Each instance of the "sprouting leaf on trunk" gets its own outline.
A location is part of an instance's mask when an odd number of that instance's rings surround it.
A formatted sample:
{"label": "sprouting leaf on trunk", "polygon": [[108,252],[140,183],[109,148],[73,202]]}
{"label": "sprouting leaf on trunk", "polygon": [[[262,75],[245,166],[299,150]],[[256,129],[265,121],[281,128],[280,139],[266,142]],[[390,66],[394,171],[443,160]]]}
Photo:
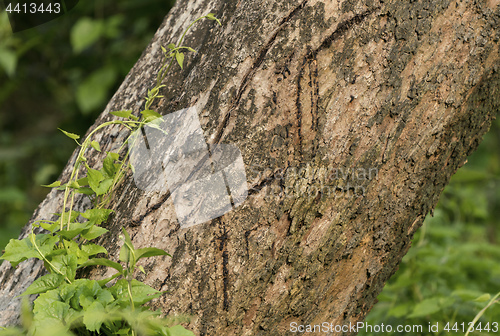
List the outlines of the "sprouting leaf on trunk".
{"label": "sprouting leaf on trunk", "polygon": [[100,146],[98,142],[94,140],[94,141],[91,142],[91,146],[96,150],[99,152],[101,152],[101,150]]}
{"label": "sprouting leaf on trunk", "polygon": [[182,70],[183,68],[184,54],[181,52],[176,52],[175,55],[177,62],[181,68]]}
{"label": "sprouting leaf on trunk", "polygon": [[78,140],[80,137],[79,135],[65,131],[59,128],[59,130],[65,134],[65,135],[74,140]]}
{"label": "sprouting leaf on trunk", "polygon": [[56,181],[48,185],[41,185],[44,187],[52,188],[59,187],[61,185],[61,181]]}
{"label": "sprouting leaf on trunk", "polygon": [[138,117],[137,117],[133,115],[131,110],[124,110],[120,111],[117,111],[109,112],[113,115],[118,117],[127,118],[134,120],[138,120]]}

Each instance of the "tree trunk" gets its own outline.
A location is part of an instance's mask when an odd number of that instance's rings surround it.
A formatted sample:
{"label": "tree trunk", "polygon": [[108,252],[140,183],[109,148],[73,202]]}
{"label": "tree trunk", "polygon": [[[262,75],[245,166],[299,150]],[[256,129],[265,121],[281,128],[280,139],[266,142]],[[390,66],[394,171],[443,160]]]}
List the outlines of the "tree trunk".
{"label": "tree trunk", "polygon": [[[167,250],[174,258],[158,257],[147,262],[145,281],[157,289],[170,291],[153,304],[167,314],[192,314],[194,318],[189,326],[197,335],[283,335],[289,332],[291,322],[302,324],[332,323],[338,325],[361,322],[410,246],[411,239],[455,171],[463,165],[489,127],[499,107],[498,0],[357,1],[279,0],[275,1],[179,0],[94,126],[115,118],[108,111],[130,109],[138,113],[147,89],[153,86],[162,55],[160,46],[176,41],[184,29],[196,18],[213,11],[222,21],[222,28],[207,20],[193,27],[184,43],[199,52],[187,55],[184,70],[177,69],[166,78],[163,98],[153,108],[163,115],[191,106],[195,106],[208,144],[234,144],[241,150],[250,193],[244,203],[221,217],[187,228],[179,226],[170,194],[140,191],[129,173],[113,200],[115,215],[106,225],[111,231],[103,242],[113,256],[117,254],[120,228],[125,227],[138,247],[155,246]],[[0,268],[0,325],[17,322],[20,300],[15,299],[42,271],[39,262],[25,261],[15,270],[5,261]],[[128,132],[117,126],[97,135],[104,152],[120,147]],[[52,191],[34,214],[32,221],[61,210],[62,191]],[[99,166],[104,154],[95,154],[93,165]],[[61,176],[67,178],[75,153]],[[92,276],[101,277],[101,270],[93,270]]]}

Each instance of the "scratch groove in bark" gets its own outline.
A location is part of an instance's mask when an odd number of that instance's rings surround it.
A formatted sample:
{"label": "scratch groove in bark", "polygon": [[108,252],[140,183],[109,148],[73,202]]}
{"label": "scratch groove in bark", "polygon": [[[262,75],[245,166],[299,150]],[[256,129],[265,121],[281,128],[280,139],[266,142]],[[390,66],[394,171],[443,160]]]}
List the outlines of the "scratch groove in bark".
{"label": "scratch groove in bark", "polygon": [[228,125],[231,114],[239,103],[241,99],[242,95],[248,84],[251,80],[256,71],[260,66],[264,60],[268,52],[274,43],[278,35],[283,29],[286,23],[303,8],[304,8],[308,0],[304,0],[296,7],[285,17],[281,21],[278,27],[271,37],[260,51],[259,56],[255,60],[252,65],[244,76],[235,96],[232,104],[216,131],[216,134],[213,141],[213,144],[217,144],[220,140],[222,136],[224,130]]}
{"label": "scratch groove in bark", "polygon": [[312,123],[312,128],[316,133],[318,130],[318,120],[319,116],[318,111],[319,87],[318,80],[318,68],[316,59],[314,59],[309,65],[310,77],[309,75],[310,80],[311,92],[310,91],[311,101]]}
{"label": "scratch groove in bark", "polygon": [[296,114],[297,128],[297,132],[298,152],[299,156],[302,156],[303,150],[302,127],[302,108],[300,99],[302,87],[301,86],[301,80],[303,76],[304,72],[304,66],[302,66],[300,70],[300,72],[297,78],[297,83],[296,106]]}
{"label": "scratch groove in bark", "polygon": [[[301,156],[306,153],[314,155],[314,141],[316,138],[318,130],[318,104],[319,94],[317,61],[314,54],[304,57],[297,80],[296,109],[298,151]],[[301,83],[305,80],[305,86]]]}
{"label": "scratch groove in bark", "polygon": [[153,205],[152,207],[148,208],[144,214],[139,216],[139,218],[131,221],[132,226],[137,226],[141,225],[141,224],[146,217],[152,213],[157,210],[167,201],[170,196],[170,192],[169,191],[164,195],[162,196],[161,200]]}
{"label": "scratch groove in bark", "polygon": [[249,247],[249,242],[248,240],[251,233],[252,232],[258,229],[255,227],[249,230],[245,231],[244,235],[245,239],[245,244],[247,260],[248,259],[250,258]]}
{"label": "scratch groove in bark", "polygon": [[248,189],[248,196],[252,195],[257,194],[265,187],[270,185],[275,181],[277,180],[282,181],[281,176],[286,173],[288,167],[284,168],[281,168],[277,170],[270,176],[264,178],[259,182],[255,184]]}
{"label": "scratch groove in bark", "polygon": [[222,252],[222,264],[223,286],[223,309],[228,312],[229,306],[229,301],[228,292],[229,282],[228,259],[227,243],[228,237],[228,232],[225,226],[222,222],[220,216],[217,221],[221,227],[222,231],[222,235],[218,238],[220,241],[219,247],[219,251]]}
{"label": "scratch groove in bark", "polygon": [[317,49],[311,51],[308,57],[311,58],[316,57],[317,53],[322,50],[330,47],[333,42],[345,33],[354,26],[359,24],[363,22],[368,16],[376,12],[381,7],[375,7],[364,12],[355,15],[351,18],[340,23],[332,34],[325,39]]}
{"label": "scratch groove in bark", "polygon": [[[353,17],[338,24],[334,32],[324,39],[318,48],[309,50],[304,57],[297,76],[296,113],[298,153],[301,158],[305,153],[314,155],[314,148],[310,148],[318,132],[318,103],[319,95],[318,70],[316,57],[319,51],[330,47],[332,43],[354,26],[360,24],[370,15],[380,9],[380,7],[375,7],[364,12],[353,16]],[[310,106],[305,107],[302,98],[303,94],[309,94],[310,98]],[[306,69],[309,80],[304,87],[302,81],[306,75]],[[304,140],[304,134],[309,138]],[[308,111],[308,115],[304,114]]]}

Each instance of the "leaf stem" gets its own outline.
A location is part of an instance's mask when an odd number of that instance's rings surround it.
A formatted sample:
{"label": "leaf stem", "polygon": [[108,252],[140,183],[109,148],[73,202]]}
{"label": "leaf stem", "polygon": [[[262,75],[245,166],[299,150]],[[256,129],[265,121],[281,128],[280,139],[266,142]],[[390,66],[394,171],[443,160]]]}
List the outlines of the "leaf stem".
{"label": "leaf stem", "polygon": [[46,258],[37,245],[35,239],[35,235],[32,230],[31,232],[30,239],[31,242],[34,246],[37,251],[46,263],[57,273],[63,276],[64,276],[65,280],[70,284],[72,283],[66,275],[64,274],[58,269]]}

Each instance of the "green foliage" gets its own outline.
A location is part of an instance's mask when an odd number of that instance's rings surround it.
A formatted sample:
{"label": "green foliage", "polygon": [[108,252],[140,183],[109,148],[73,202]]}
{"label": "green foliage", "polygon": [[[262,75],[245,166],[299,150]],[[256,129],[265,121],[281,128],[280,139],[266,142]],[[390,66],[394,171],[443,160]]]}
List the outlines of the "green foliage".
{"label": "green foliage", "polygon": [[82,17],[84,18],[79,19],[72,28],[70,35],[71,39],[71,43],[75,52],[79,53],[99,40],[102,36],[104,32],[104,24],[103,20],[98,20],[87,17]]}
{"label": "green foliage", "polygon": [[[378,298],[378,302],[367,317],[366,322],[372,325],[423,325],[424,335],[448,335],[455,325],[464,335],[469,323],[474,322],[475,328],[471,335],[482,335],[495,334],[492,323],[497,322],[500,315],[500,307],[497,293],[500,291],[500,252],[498,226],[500,203],[500,159],[497,148],[500,141],[500,122],[497,120],[476,153],[469,158],[469,162],[457,172],[443,193],[433,216],[427,217],[422,228],[415,235],[412,247],[403,259],[398,271],[390,280]],[[427,328],[429,324],[439,323],[439,332],[435,333],[429,332]],[[359,335],[372,335],[363,331]],[[391,334],[404,334],[393,331]],[[448,323],[449,331],[444,329]],[[465,325],[464,331],[460,323]]]}
{"label": "green foliage", "polygon": [[106,100],[109,91],[114,84],[118,75],[116,69],[112,66],[105,66],[95,71],[86,78],[85,78],[78,88],[76,94],[76,102],[83,113],[87,114],[98,108],[102,105],[102,102]]}
{"label": "green foliage", "polygon": [[[145,274],[144,268],[136,263],[141,259],[159,256],[170,256],[167,252],[153,247],[136,249],[124,227],[120,236],[123,243],[119,255],[119,263],[105,258],[106,249],[92,241],[109,231],[102,226],[114,212],[106,207],[129,166],[128,153],[125,148],[130,136],[117,152],[107,152],[100,169],[90,168],[85,157],[91,149],[101,152],[101,146],[92,136],[106,127],[118,124],[127,127],[132,134],[146,124],[161,117],[158,113],[149,109],[162,87],[161,83],[175,59],[182,66],[179,56],[181,48],[192,50],[181,45],[182,37],[178,44],[169,50],[163,48],[164,58],[156,86],[148,91],[145,110],[141,112],[141,118],[132,115],[131,111],[118,111],[111,114],[125,119],[105,122],[94,129],[81,144],[79,135],[60,129],[68,137],[76,142],[80,148],[68,182],[57,181],[46,186],[64,191],[62,211],[56,220],[39,220],[32,225],[50,233],[37,234],[31,233],[22,240],[11,239],[0,259],[8,260],[14,268],[25,259],[36,258],[42,260],[49,274],[43,276],[33,282],[23,295],[39,294],[29,315],[25,320],[25,331],[14,329],[0,331],[0,335],[40,335],[51,329],[51,335],[89,335],[94,333],[109,335],[143,335],[188,336],[193,334],[179,325],[172,326],[168,319],[161,318],[161,312],[151,312],[143,305],[164,294],[133,278],[137,268]],[[74,29],[74,48],[80,51],[95,41],[96,37],[82,37],[85,33],[98,31],[91,21],[86,20]],[[102,280],[76,279],[78,269],[97,265],[109,267],[117,272],[111,276]],[[92,207],[84,212],[73,210],[75,193],[83,193],[89,197]],[[214,20],[213,13],[203,17]],[[85,177],[79,178],[81,171],[86,173]]]}

